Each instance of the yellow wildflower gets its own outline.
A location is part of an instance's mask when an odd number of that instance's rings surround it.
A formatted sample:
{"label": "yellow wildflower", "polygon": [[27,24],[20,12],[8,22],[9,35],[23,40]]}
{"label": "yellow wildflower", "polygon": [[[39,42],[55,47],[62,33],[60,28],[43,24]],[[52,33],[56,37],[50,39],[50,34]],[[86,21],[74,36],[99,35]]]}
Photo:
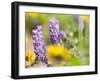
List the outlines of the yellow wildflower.
{"label": "yellow wildflower", "polygon": [[31,50],[29,50],[26,56],[27,65],[30,66],[34,64],[36,58],[36,54]]}
{"label": "yellow wildflower", "polygon": [[40,14],[36,13],[28,12],[27,15],[32,17],[36,17]]}
{"label": "yellow wildflower", "polygon": [[57,65],[57,64],[61,65],[59,64],[64,64],[68,62],[71,58],[71,54],[67,48],[66,50],[63,46],[55,45],[50,45],[52,46],[48,46],[47,51],[47,55],[48,63]]}
{"label": "yellow wildflower", "polygon": [[85,22],[89,22],[90,18],[90,16],[81,16],[81,17]]}

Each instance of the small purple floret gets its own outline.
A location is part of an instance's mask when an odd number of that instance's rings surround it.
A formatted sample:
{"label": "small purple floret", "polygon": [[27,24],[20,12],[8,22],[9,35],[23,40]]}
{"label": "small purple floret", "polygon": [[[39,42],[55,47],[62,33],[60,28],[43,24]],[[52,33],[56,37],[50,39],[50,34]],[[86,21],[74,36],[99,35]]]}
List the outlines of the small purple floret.
{"label": "small purple floret", "polygon": [[49,26],[50,30],[49,29],[50,33],[50,37],[51,43],[56,45],[60,43],[63,38],[65,37],[65,33],[63,31],[59,31],[59,21],[53,18],[53,20],[52,18],[49,22]]}
{"label": "small purple floret", "polygon": [[42,27],[43,26],[39,25],[38,24],[37,29],[33,30],[32,31],[33,44],[34,48],[34,52],[36,53],[37,57],[37,61],[41,61],[44,65],[45,64],[47,63],[46,54],[46,44],[43,37],[42,31]]}

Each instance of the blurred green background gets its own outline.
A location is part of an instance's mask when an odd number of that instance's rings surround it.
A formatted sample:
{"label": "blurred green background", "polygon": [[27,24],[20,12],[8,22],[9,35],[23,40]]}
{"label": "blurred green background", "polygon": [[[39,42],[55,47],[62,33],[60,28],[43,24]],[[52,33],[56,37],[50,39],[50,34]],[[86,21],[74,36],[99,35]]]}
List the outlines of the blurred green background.
{"label": "blurred green background", "polygon": [[49,20],[53,18],[57,19],[58,21],[59,19],[60,29],[60,30],[64,31],[66,34],[66,38],[65,38],[61,41],[63,41],[62,45],[63,44],[65,48],[66,48],[71,52],[73,56],[70,62],[64,65],[66,66],[83,65],[89,65],[89,16],[87,15],[77,15],[58,14],[42,13],[26,12],[25,14],[25,18],[26,34],[26,41],[25,39],[26,47],[26,54],[29,50],[33,50],[32,35],[32,30],[36,28],[37,25],[42,25],[44,39],[47,45],[47,46],[51,44],[49,36]]}

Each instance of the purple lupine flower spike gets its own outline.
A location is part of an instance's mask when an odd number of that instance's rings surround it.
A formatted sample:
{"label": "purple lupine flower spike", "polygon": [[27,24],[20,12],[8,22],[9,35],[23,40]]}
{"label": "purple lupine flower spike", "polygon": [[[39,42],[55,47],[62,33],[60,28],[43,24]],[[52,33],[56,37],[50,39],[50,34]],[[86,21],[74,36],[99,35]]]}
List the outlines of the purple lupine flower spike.
{"label": "purple lupine flower spike", "polygon": [[37,61],[41,61],[44,65],[45,64],[47,63],[46,52],[46,45],[43,37],[42,30],[42,26],[40,25],[36,27],[38,28],[32,31],[33,36],[33,40],[34,52],[36,53],[37,57]]}
{"label": "purple lupine flower spike", "polygon": [[64,37],[64,32],[61,31],[60,33],[59,28],[59,21],[53,18],[53,20],[52,18],[49,22],[50,32],[50,37],[51,43],[57,45],[61,43],[61,41]]}

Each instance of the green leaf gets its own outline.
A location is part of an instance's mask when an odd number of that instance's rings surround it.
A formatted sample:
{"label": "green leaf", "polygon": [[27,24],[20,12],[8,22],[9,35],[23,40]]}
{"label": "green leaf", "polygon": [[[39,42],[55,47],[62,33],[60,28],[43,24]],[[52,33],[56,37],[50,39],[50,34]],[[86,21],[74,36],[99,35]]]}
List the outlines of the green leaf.
{"label": "green leaf", "polygon": [[81,65],[80,62],[79,58],[78,58],[73,55],[71,59],[67,64],[67,66],[77,66]]}

